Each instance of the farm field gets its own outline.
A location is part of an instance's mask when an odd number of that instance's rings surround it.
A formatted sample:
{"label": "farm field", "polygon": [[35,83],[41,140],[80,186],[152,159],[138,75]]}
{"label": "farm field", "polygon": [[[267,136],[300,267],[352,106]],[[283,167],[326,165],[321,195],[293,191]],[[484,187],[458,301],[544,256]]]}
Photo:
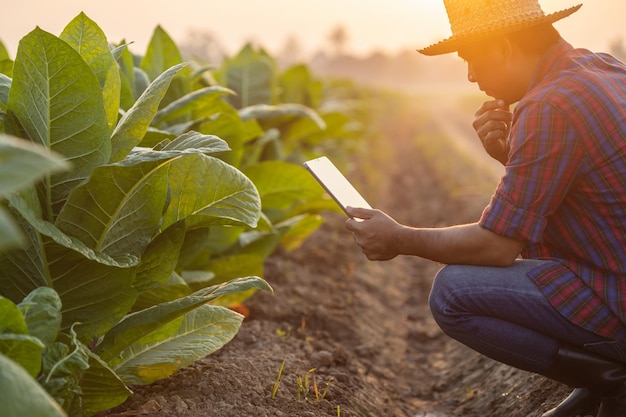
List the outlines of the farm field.
{"label": "farm field", "polygon": [[[425,417],[461,416],[476,417],[536,417],[566,394],[567,389],[542,377],[518,371],[477,355],[441,333],[428,312],[427,299],[431,281],[439,266],[424,260],[402,257],[383,263],[368,262],[343,226],[344,216],[334,213],[325,215],[325,224],[295,251],[280,250],[267,259],[264,279],[274,288],[274,295],[260,291],[244,303],[250,311],[238,334],[224,348],[165,379],[133,389],[134,393],[124,404],[97,416],[240,417],[320,416]],[[438,226],[473,221],[478,217],[497,181],[497,173],[474,154],[460,136],[470,135],[472,130],[462,127],[473,111],[467,100],[450,100],[440,105],[431,97],[390,95],[376,105],[370,128],[377,132],[376,139],[364,144],[344,169],[373,206],[383,209],[398,221],[415,225]]]}

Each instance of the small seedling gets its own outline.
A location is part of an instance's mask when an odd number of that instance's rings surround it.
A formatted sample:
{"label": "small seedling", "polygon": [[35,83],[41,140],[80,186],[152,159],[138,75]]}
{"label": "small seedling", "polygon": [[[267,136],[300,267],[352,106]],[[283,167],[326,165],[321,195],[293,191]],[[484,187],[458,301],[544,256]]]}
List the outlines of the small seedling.
{"label": "small seedling", "polygon": [[272,390],[271,398],[275,398],[279,387],[282,376],[283,371],[285,364],[285,360],[283,360],[276,379]]}
{"label": "small seedling", "polygon": [[307,400],[313,400],[313,398],[309,398],[311,383],[313,388],[314,398],[315,401],[318,402],[322,401],[326,396],[334,377],[330,377],[326,383],[324,390],[320,393],[317,383],[315,374],[316,368],[311,368],[303,377],[297,376],[298,392],[298,400],[302,399]]}

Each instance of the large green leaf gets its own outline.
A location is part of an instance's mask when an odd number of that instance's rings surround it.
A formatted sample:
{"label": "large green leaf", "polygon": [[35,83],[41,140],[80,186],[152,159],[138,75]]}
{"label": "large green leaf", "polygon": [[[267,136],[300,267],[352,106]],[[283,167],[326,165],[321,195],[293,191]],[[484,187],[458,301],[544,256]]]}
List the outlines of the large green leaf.
{"label": "large green leaf", "polygon": [[29,376],[23,368],[0,353],[0,402],[2,405],[2,415],[6,417],[21,417],[25,416],[34,417],[67,417],[67,415],[63,410],[37,382],[36,380]]}
{"label": "large green leaf", "polygon": [[[256,277],[248,277],[233,280],[227,283],[207,288],[189,296],[155,306],[129,315],[107,333],[100,344],[96,347],[95,352],[99,354],[102,359],[110,363],[116,369],[123,366],[124,362],[132,361],[139,352],[153,348],[159,349],[157,343],[173,337],[180,324],[178,320],[184,315],[205,304],[220,297],[253,289],[272,291],[271,287],[264,281]],[[176,328],[172,330],[168,328],[169,334],[163,332],[163,328],[168,326],[176,320]],[[152,346],[144,346],[137,349],[141,342],[148,343]]]}
{"label": "large green leaf", "polygon": [[222,70],[224,74],[225,85],[236,92],[236,96],[228,97],[228,101],[236,108],[243,108],[257,104],[270,104],[274,95],[274,90],[276,82],[276,75],[277,71],[274,61],[266,53],[255,51],[251,44],[247,44],[235,57],[225,62]]}
{"label": "large green leaf", "polygon": [[314,79],[308,67],[302,63],[291,67],[284,72],[279,78],[281,103],[297,103],[314,108],[318,107],[323,96],[323,87],[321,82]]}
{"label": "large green leaf", "polygon": [[0,295],[0,334],[4,333],[25,334],[27,333],[27,327],[23,316],[18,307],[10,300]]}
{"label": "large green leaf", "polygon": [[235,94],[234,91],[221,86],[212,86],[196,90],[172,102],[157,112],[153,123],[156,125],[185,116],[192,119],[198,118],[200,116],[207,117],[213,115],[220,109],[215,107],[215,103],[225,94]]}
{"label": "large green leaf", "polygon": [[67,235],[76,237],[95,251],[105,253],[114,256],[126,254],[140,257],[157,229],[166,202],[168,190],[168,163],[160,160],[151,160],[133,165],[125,163],[107,165],[95,169],[88,182],[74,189],[68,198],[67,203],[57,218],[57,227]]}
{"label": "large green leaf", "polygon": [[161,101],[165,95],[172,80],[178,71],[183,68],[186,64],[179,64],[170,68],[158,76],[148,87],[128,111],[123,116],[118,123],[112,135],[111,139],[113,150],[111,157],[112,162],[120,161],[129,153],[131,149],[141,142],[153,119],[157,111]]}
{"label": "large green leaf", "polygon": [[10,57],[6,48],[4,44],[0,41],[0,60],[5,60],[10,59]]}
{"label": "large green leaf", "polygon": [[307,118],[314,122],[318,130],[322,130],[326,129],[326,122],[320,117],[316,111],[308,107],[299,104],[285,103],[287,104],[271,105],[263,104],[251,105],[238,111],[243,121],[252,119],[256,119],[267,129],[274,127],[278,127],[285,124],[296,120],[300,118]]}
{"label": "large green leaf", "polygon": [[31,224],[18,215],[18,219],[23,227],[22,231],[27,240],[24,244],[24,248],[10,250],[0,253],[0,288],[3,295],[18,303],[32,291],[37,288],[51,284],[47,270],[42,236],[31,226]]}
{"label": "large green leaf", "polygon": [[255,184],[260,194],[264,210],[271,209],[288,209],[299,200],[318,198],[322,195],[323,191],[319,185],[303,166],[281,161],[267,161],[246,168],[244,172]]}
{"label": "large green leaf", "polygon": [[154,306],[170,302],[188,296],[193,292],[179,274],[174,271],[170,273],[166,280],[155,285],[150,288],[139,293],[132,310],[134,312],[150,308]]}
{"label": "large green leaf", "polygon": [[243,320],[243,316],[224,307],[204,305],[197,308],[186,314],[173,334],[164,339],[160,337],[154,337],[150,334],[139,340],[121,353],[122,360],[113,368],[123,381],[128,384],[148,384],[156,380],[169,376],[181,368],[189,365],[195,361],[218,350],[233,338],[239,329]]}
{"label": "large green leaf", "polygon": [[23,236],[18,228],[15,224],[14,220],[7,211],[4,207],[0,206],[0,253],[17,246],[23,241]]}
{"label": "large green leaf", "polygon": [[[140,67],[147,75],[150,80],[155,80],[157,76],[164,72],[169,68],[179,65],[183,62],[182,56],[176,44],[161,26],[157,26],[154,31],[149,43],[147,50],[140,63]],[[167,104],[179,98],[184,96],[189,92],[190,86],[189,87],[191,73],[190,69],[185,67],[181,71],[179,75],[172,81],[172,85],[163,100],[163,104]]]}
{"label": "large green leaf", "polygon": [[105,35],[98,25],[82,12],[68,24],[60,35],[60,39],[64,40],[79,52],[88,65],[92,68],[98,79],[101,87],[109,128],[113,127],[117,120],[120,104],[120,93],[121,83],[119,71]]}
{"label": "large green leaf", "polygon": [[120,320],[131,309],[136,297],[136,292],[132,287],[135,273],[133,268],[122,268],[105,265],[85,258],[81,254],[51,243],[46,249],[46,253],[50,261],[49,268],[54,288],[58,293],[62,301],[63,329],[67,329],[77,322],[76,330],[81,340],[88,343],[101,336]]}
{"label": "large green leaf", "polygon": [[236,167],[240,167],[241,161],[244,155],[244,143],[246,139],[246,128],[259,128],[254,133],[263,134],[256,122],[248,124],[243,122],[235,109],[224,101],[219,101],[215,103],[219,107],[219,111],[214,115],[203,120],[198,130],[204,133],[208,133],[216,135],[226,141],[231,150],[220,155],[219,158]]}
{"label": "large green leaf", "polygon": [[137,269],[137,274],[133,285],[136,290],[140,292],[156,287],[159,284],[165,282],[174,271],[178,263],[179,258],[179,254],[185,238],[185,231],[184,222],[178,222],[157,235],[150,243],[142,256],[142,260]]}
{"label": "large green leaf", "polygon": [[37,28],[20,41],[15,63],[15,70],[8,103],[8,110],[15,114],[27,135],[32,141],[43,145],[63,156],[72,163],[72,170],[52,176],[43,195],[46,215],[51,217],[59,211],[71,189],[90,175],[94,168],[108,161],[111,152],[107,119],[99,83],[95,74],[78,53],[65,42],[42,30]]}
{"label": "large green leaf", "polygon": [[19,364],[33,377],[37,376],[41,368],[41,355],[44,345],[40,340],[33,336],[20,334],[0,334],[0,352]]}
{"label": "large green leaf", "polygon": [[[120,55],[117,60],[119,68],[121,84],[120,99],[120,106],[123,110],[127,110],[132,107],[136,99],[140,95],[135,95],[136,80],[135,79],[135,69],[132,55],[128,48],[125,48],[120,51]],[[126,44],[123,40],[120,44]]]}
{"label": "large green leaf", "polygon": [[249,276],[262,275],[264,270],[264,258],[256,254],[238,254],[218,258],[209,262],[205,265],[204,270],[188,270],[183,272],[182,277],[192,290],[196,291],[209,286],[209,284],[214,285],[229,281],[244,276]]}
{"label": "large green leaf", "polygon": [[[33,183],[45,174],[66,169],[70,166],[57,155],[53,154],[45,148],[29,141],[6,135],[0,134],[0,198],[18,190],[22,190]],[[16,226],[15,219],[10,217],[4,207],[0,207],[0,250],[17,246],[24,237]]]}
{"label": "large green leaf", "polygon": [[5,196],[12,192],[18,191],[29,185],[47,173],[68,169],[69,165],[60,156],[49,151],[45,148],[28,141],[7,135],[0,134],[0,196]]}
{"label": "large green leaf", "polygon": [[[23,219],[22,224],[30,238],[31,245],[42,250],[43,246],[47,244],[43,237],[48,237],[53,242],[63,247],[70,249],[79,253],[84,257],[102,264],[122,268],[128,268],[137,265],[139,258],[128,253],[121,253],[114,257],[102,252],[96,251],[88,246],[80,240],[72,236],[66,234],[53,224],[40,218],[27,204],[27,202],[19,195],[14,195],[10,197],[11,207],[15,209]],[[52,260],[48,257],[47,261]]]}
{"label": "large green leaf", "polygon": [[220,152],[224,152],[229,150],[228,144],[220,138],[214,135],[204,135],[197,132],[191,131],[181,135],[171,142],[166,144],[161,150],[163,151],[174,150],[181,150],[194,149],[206,154]]}
{"label": "large green leaf", "polygon": [[170,173],[171,201],[165,214],[163,224],[164,228],[182,219],[189,228],[228,224],[243,224],[254,228],[259,218],[260,208],[260,202],[257,190],[253,183],[244,175],[240,171],[218,159],[201,154],[193,154],[185,158],[180,158],[172,162]]}
{"label": "large green leaf", "polygon": [[76,395],[73,399],[72,403],[69,407],[73,415],[80,415],[91,416],[101,411],[110,409],[122,403],[133,393],[107,364],[96,355],[87,350],[89,357],[89,367],[82,375],[79,383],[81,390],[80,395]]}

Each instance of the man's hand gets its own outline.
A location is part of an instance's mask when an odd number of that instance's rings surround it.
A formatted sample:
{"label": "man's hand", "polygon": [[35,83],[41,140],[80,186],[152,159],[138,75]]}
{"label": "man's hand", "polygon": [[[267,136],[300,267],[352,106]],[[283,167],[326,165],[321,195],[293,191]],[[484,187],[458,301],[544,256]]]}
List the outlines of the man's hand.
{"label": "man's hand", "polygon": [[483,103],[475,114],[475,119],[473,123],[473,127],[477,133],[485,149],[489,155],[500,162],[505,165],[508,159],[509,145],[508,139],[509,137],[512,119],[512,113],[507,105],[501,100],[494,100]]}
{"label": "man's hand", "polygon": [[389,260],[394,258],[399,254],[397,248],[398,235],[402,226],[386,214],[379,210],[374,210],[348,207],[347,211],[353,218],[347,220],[345,224],[346,229],[352,232],[355,242],[361,247],[363,252],[369,260],[380,261]]}

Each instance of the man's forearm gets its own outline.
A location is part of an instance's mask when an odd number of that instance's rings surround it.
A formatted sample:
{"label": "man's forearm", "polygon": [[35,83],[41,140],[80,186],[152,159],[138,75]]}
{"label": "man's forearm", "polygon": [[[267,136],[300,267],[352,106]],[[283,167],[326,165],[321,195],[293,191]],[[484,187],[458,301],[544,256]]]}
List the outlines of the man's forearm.
{"label": "man's forearm", "polygon": [[503,266],[508,266],[514,261],[524,247],[524,243],[498,235],[474,223],[466,225],[432,229],[403,227],[398,234],[396,242],[398,254],[417,256],[445,264],[457,264]]}

